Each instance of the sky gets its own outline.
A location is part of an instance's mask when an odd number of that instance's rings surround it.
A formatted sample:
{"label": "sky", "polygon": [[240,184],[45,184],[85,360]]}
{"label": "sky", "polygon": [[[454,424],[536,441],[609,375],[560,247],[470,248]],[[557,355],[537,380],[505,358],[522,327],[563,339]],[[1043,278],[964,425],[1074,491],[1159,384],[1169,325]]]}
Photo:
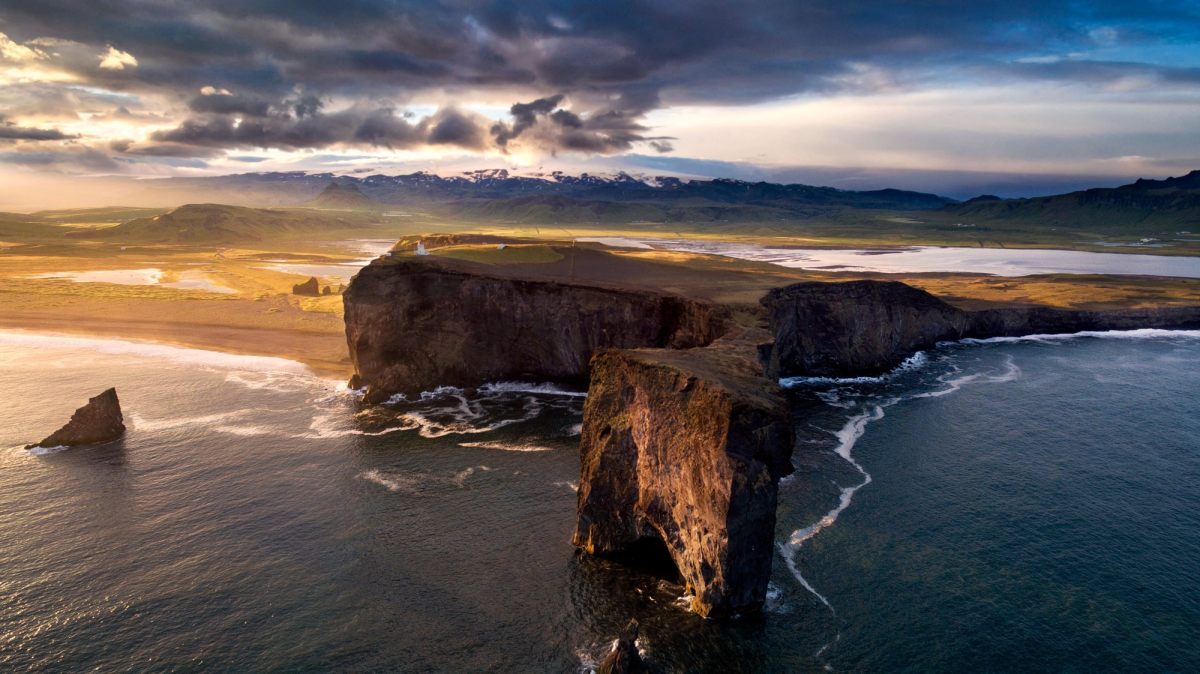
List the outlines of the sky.
{"label": "sky", "polygon": [[961,196],[990,191],[1012,196],[1186,173],[1200,164],[1200,2],[1189,0],[1090,1],[780,0],[633,2],[512,0],[508,2],[359,0],[0,0],[0,183],[12,190],[49,189],[76,176],[201,176],[277,169],[359,173],[506,167],[520,170],[631,171],[828,184],[849,188],[901,187]]}

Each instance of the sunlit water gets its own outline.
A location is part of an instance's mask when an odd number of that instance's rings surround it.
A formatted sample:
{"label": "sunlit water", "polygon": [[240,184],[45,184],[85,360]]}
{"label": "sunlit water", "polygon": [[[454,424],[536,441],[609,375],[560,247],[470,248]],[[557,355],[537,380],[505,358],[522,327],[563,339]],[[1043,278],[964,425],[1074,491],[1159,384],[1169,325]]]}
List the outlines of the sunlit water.
{"label": "sunlit water", "polygon": [[163,270],[156,268],[138,269],[51,272],[33,275],[30,278],[59,279],[82,283],[107,283],[121,285],[154,285],[171,288],[189,290],[196,290],[224,294],[235,294],[236,290],[217,284],[201,271],[185,271],[174,274],[175,280],[165,282]]}
{"label": "sunlit water", "polygon": [[[646,656],[658,671],[1195,671],[1200,615],[1195,584],[1200,565],[1200,339],[1176,334],[1114,339],[997,343],[942,348],[892,378],[854,384],[803,383],[795,391],[798,471],[782,485],[776,565],[766,614],[728,622],[700,620],[680,606],[678,585],[579,554],[568,544],[574,521],[581,398],[541,387],[501,386],[372,408],[292,362],[127,343],[1,333],[0,394],[7,412],[0,443],[0,670],[587,671],[631,616],[642,620]],[[59,426],[85,397],[117,385],[130,427],[124,441],[40,455],[21,448]]]}
{"label": "sunlit water", "polygon": [[1064,250],[949,247],[924,247],[865,249],[829,249],[775,248],[743,243],[693,239],[670,239],[615,237],[593,237],[580,240],[602,243],[606,245],[647,249],[659,249],[714,254],[805,269],[836,271],[895,273],[954,272],[1017,276],[1054,273],[1146,275],[1200,278],[1200,257],[1112,253]]}

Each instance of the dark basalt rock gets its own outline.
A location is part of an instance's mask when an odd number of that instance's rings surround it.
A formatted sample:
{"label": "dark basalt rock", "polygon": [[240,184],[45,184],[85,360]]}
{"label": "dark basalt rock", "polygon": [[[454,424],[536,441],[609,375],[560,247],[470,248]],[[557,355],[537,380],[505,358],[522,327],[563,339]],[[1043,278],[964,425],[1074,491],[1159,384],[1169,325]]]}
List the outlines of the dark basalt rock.
{"label": "dark basalt rock", "polygon": [[769,319],[775,342],[768,364],[768,371],[777,376],[800,374],[822,376],[845,376],[864,373],[874,374],[893,368],[915,351],[930,347],[949,336],[963,334],[969,323],[966,313],[923,291],[898,282],[856,281],[841,283],[801,283],[770,291],[761,301],[769,313]]}
{"label": "dark basalt rock", "polygon": [[636,645],[639,629],[637,619],[630,621],[620,634],[614,643],[611,651],[601,663],[597,669],[597,674],[644,674],[647,670],[641,658]]}
{"label": "dark basalt rock", "polygon": [[766,356],[769,374],[776,377],[799,376],[826,376],[837,377],[880,374],[897,366],[915,352],[934,347],[938,342],[962,339],[1144,328],[1200,328],[1200,307],[1143,308],[1106,311],[1070,310],[1036,306],[970,311],[960,310],[924,291],[896,282],[866,280],[840,283],[800,283],[770,291],[762,300],[775,341]]}
{"label": "dark basalt rock", "polygon": [[349,351],[360,383],[369,386],[368,401],[379,401],[399,392],[410,396],[440,386],[474,386],[491,381],[520,379],[580,384],[586,380],[590,358],[599,348],[658,347],[684,348],[708,344],[722,332],[722,313],[718,307],[663,292],[616,289],[546,280],[504,278],[452,269],[416,257],[377,260],[359,272],[344,294],[345,320]]}
{"label": "dark basalt rock", "polygon": [[123,418],[115,388],[111,388],[90,399],[87,404],[77,410],[67,424],[54,433],[38,443],[26,446],[28,448],[88,445],[112,441],[120,437],[126,429],[123,423]]}
{"label": "dark basalt rock", "polygon": [[314,277],[310,277],[308,280],[300,284],[293,285],[292,294],[302,296],[321,296],[321,290],[318,280]]}
{"label": "dark basalt rock", "polygon": [[693,598],[692,609],[703,615],[724,615],[754,610],[764,602],[773,556],[778,481],[791,471],[791,418],[776,378],[797,375],[848,376],[886,372],[914,353],[950,339],[1145,327],[1183,328],[1200,326],[1200,307],[1094,312],[1025,307],[969,312],[947,304],[928,293],[897,282],[800,283],[773,290],[761,299],[762,312],[743,311],[735,322],[729,308],[629,284],[617,287],[520,275],[425,256],[379,258],[358,273],[344,294],[347,341],[356,372],[350,387],[368,387],[366,401],[376,403],[395,393],[412,394],[442,385],[469,387],[503,379],[589,381],[580,445],[581,463],[577,525],[572,542],[589,553],[617,557],[662,544]]}

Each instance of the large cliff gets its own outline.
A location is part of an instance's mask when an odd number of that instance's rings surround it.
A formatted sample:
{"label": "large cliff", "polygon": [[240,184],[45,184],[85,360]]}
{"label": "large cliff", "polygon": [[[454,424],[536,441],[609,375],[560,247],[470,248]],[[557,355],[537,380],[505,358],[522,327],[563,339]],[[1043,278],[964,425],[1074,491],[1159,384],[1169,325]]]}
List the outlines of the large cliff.
{"label": "large cliff", "polygon": [[557,280],[505,278],[479,269],[464,269],[450,261],[433,261],[416,257],[381,258],[360,271],[346,291],[344,299],[347,340],[359,383],[368,386],[371,400],[381,400],[394,393],[414,394],[443,385],[466,386],[513,378],[580,383],[586,381],[589,359],[598,349],[646,347],[686,348],[708,344],[722,332],[723,312],[716,306],[667,293],[587,285]]}
{"label": "large cliff", "polygon": [[934,347],[938,342],[970,338],[1144,328],[1200,328],[1200,307],[1139,308],[1103,311],[1089,311],[1030,306],[968,311],[954,307],[928,293],[902,283],[866,280],[837,283],[799,283],[770,291],[761,301],[767,312],[775,343],[768,358],[768,370],[774,377],[875,375],[893,368],[914,352]]}

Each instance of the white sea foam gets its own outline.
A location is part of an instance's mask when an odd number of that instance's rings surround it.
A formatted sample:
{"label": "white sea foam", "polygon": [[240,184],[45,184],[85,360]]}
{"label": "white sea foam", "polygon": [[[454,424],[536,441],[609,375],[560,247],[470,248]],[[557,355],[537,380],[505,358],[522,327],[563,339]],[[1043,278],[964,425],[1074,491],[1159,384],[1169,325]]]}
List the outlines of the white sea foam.
{"label": "white sea foam", "polygon": [[302,363],[277,357],[239,355],[207,350],[175,346],[157,342],[73,336],[54,333],[44,333],[19,330],[0,330],[0,345],[9,345],[39,348],[76,349],[89,350],[112,355],[126,355],[182,362],[222,369],[267,372],[288,372],[298,374],[311,374],[311,370]]}
{"label": "white sea foam", "polygon": [[[1039,334],[1010,337],[1006,336],[986,338],[965,338],[960,340],[940,342],[936,347],[945,348],[960,345],[978,345],[1016,343],[1055,343],[1086,338],[1134,340],[1184,338],[1189,339],[1200,338],[1200,330],[1175,330],[1148,328],[1144,329],[1101,331],[1084,331],[1072,333]],[[894,369],[882,375],[839,378],[835,377],[803,376],[781,378],[778,383],[785,388],[813,387],[835,385],[874,384],[886,382],[901,373],[921,368],[930,362],[925,352],[916,352]]]}
{"label": "white sea foam", "polygon": [[277,429],[265,426],[258,425],[238,426],[222,425],[211,428],[213,431],[244,437],[248,437],[270,435],[278,434]]}
{"label": "white sea foam", "polygon": [[561,487],[569,489],[573,492],[578,492],[579,486],[578,482],[574,481],[557,481],[551,484],[557,487]]}
{"label": "white sea foam", "polygon": [[810,376],[802,376],[781,378],[778,383],[785,388],[793,388],[835,385],[869,384],[882,383],[902,373],[922,368],[929,363],[928,355],[922,351],[918,351],[907,358],[889,372],[876,376],[864,376],[840,378],[836,377]]}
{"label": "white sea foam", "polygon": [[451,476],[437,475],[432,475],[425,473],[378,469],[371,469],[358,474],[358,478],[384,487],[389,491],[395,493],[403,493],[411,495],[420,495],[426,487],[433,485],[452,486],[465,489],[468,478],[478,472],[488,472],[493,469],[483,464],[466,468]]}
{"label": "white sea foam", "polygon": [[492,470],[491,468],[485,465],[478,465],[480,466],[469,467],[461,471],[454,476],[451,480],[459,487],[464,489],[467,478],[474,474],[477,470],[487,472]]}
{"label": "white sea foam", "polygon": [[884,417],[884,406],[894,404],[894,400],[874,405],[872,409],[851,416],[843,427],[833,433],[839,442],[834,451],[857,470],[863,478],[861,482],[855,486],[842,488],[837,506],[816,522],[806,527],[794,531],[787,541],[779,544],[780,551],[794,577],[809,591],[832,611],[832,604],[807,581],[798,567],[796,558],[802,546],[821,531],[833,524],[844,510],[849,506],[855,493],[871,482],[871,476],[853,458],[852,451],[855,444],[865,431],[867,425]]}
{"label": "white sea foam", "polygon": [[69,449],[69,446],[54,446],[50,447],[35,446],[25,449],[29,454],[36,456],[43,456],[57,453]]}
{"label": "white sea foam", "polygon": [[1049,334],[1039,334],[1011,337],[1004,336],[978,339],[974,338],[965,338],[956,343],[972,345],[1028,342],[1049,343],[1085,338],[1131,340],[1179,338],[1200,338],[1200,330],[1174,330],[1147,328],[1143,329],[1103,331],[1084,331],[1073,333]]}
{"label": "white sea foam", "polygon": [[544,395],[575,397],[586,397],[586,392],[570,391],[548,383],[533,383],[510,381],[504,382],[493,382],[482,385],[476,390],[483,395],[495,395],[507,393],[528,393]]}
{"label": "white sea foam", "polygon": [[489,441],[481,441],[479,442],[461,442],[457,444],[463,447],[490,449],[515,452],[537,452],[554,451],[553,447],[546,446],[530,442],[511,442]]}
{"label": "white sea foam", "polygon": [[1015,363],[1011,355],[1008,355],[1002,372],[996,374],[978,373],[951,378],[948,374],[938,378],[939,382],[945,384],[947,388],[926,392],[911,394],[905,399],[937,398],[956,392],[966,385],[972,383],[1004,383],[1016,380],[1021,375],[1021,370]]}
{"label": "white sea foam", "polygon": [[[787,541],[778,544],[779,549],[789,569],[798,582],[832,611],[833,607],[829,600],[809,583],[799,568],[798,557],[802,546],[825,529],[833,525],[841,514],[850,506],[856,492],[872,482],[872,476],[853,458],[853,450],[857,442],[865,433],[868,425],[883,418],[885,409],[899,403],[915,399],[940,397],[956,392],[966,385],[976,383],[1004,383],[1013,381],[1020,377],[1021,371],[1010,354],[1006,359],[1001,371],[994,373],[985,372],[959,376],[959,368],[937,379],[946,387],[932,391],[908,394],[900,397],[873,400],[860,412],[850,416],[842,427],[832,433],[838,441],[833,451],[856,470],[863,478],[857,485],[841,488],[837,505],[814,523],[794,531]],[[833,396],[825,401],[835,407],[845,407],[847,403],[838,396]],[[927,361],[922,361],[917,368]]]}
{"label": "white sea foam", "polygon": [[[422,393],[419,400],[412,401],[396,395],[386,405],[369,407],[355,417],[372,421],[376,427],[371,430],[356,427],[344,413],[334,412],[315,415],[306,437],[323,439],[355,435],[378,436],[397,432],[416,430],[420,436],[431,439],[454,435],[478,435],[534,419],[548,406],[559,407],[565,403],[537,395],[514,394],[510,389],[490,389],[482,395],[470,397],[459,387],[441,387]],[[535,446],[530,443],[482,443],[477,446],[514,451],[542,451],[550,448]]]}
{"label": "white sea foam", "polygon": [[426,476],[413,474],[404,474],[392,472],[387,472],[377,469],[373,469],[360,473],[357,477],[361,479],[381,485],[393,493],[404,492],[402,493],[416,494],[419,488],[426,480]]}
{"label": "white sea foam", "polygon": [[308,391],[324,383],[324,380],[317,379],[309,373],[303,373],[280,371],[257,371],[235,370],[227,373],[225,378],[227,382],[234,383],[253,390],[265,390],[286,393],[295,393]]}
{"label": "white sea foam", "polygon": [[144,417],[135,412],[129,415],[132,427],[141,431],[154,431],[169,430],[192,426],[209,426],[215,423],[227,421],[253,414],[253,410],[234,410],[236,411],[190,417],[175,417],[156,419]]}

